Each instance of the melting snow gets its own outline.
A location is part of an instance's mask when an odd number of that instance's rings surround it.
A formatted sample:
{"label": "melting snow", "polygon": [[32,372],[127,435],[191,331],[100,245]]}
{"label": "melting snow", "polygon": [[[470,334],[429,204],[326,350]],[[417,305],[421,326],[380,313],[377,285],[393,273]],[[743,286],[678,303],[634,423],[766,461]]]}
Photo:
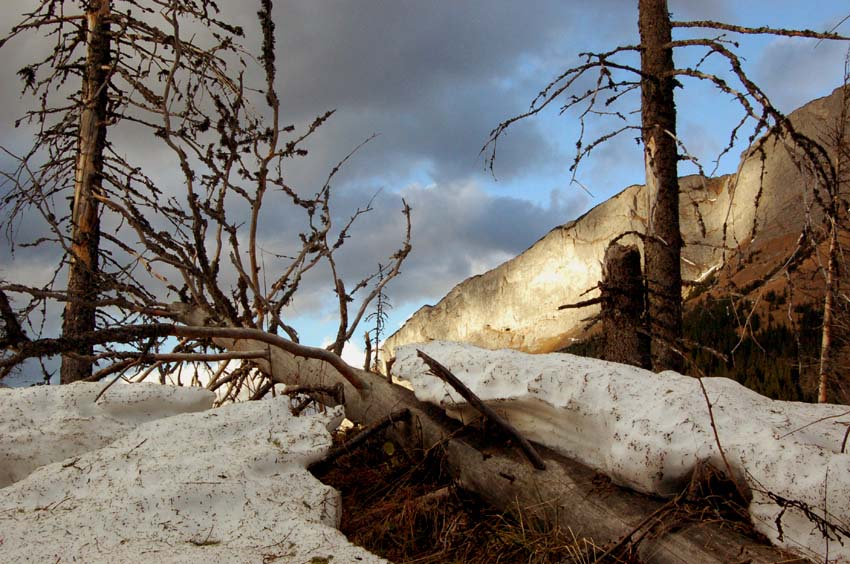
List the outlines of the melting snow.
{"label": "melting snow", "polygon": [[[418,399],[442,406],[449,415],[464,421],[478,416],[449,386],[430,374],[415,352],[420,349],[447,367],[483,400],[505,415],[526,437],[554,449],[610,476],[617,483],[646,493],[670,496],[679,493],[687,484],[699,461],[707,461],[720,470],[725,469],[714,436],[705,399],[696,379],[671,372],[657,374],[634,367],[564,354],[531,355],[509,350],[491,351],[460,343],[434,342],[401,347],[396,353],[395,371],[411,381]],[[735,476],[751,490],[750,514],[756,528],[776,544],[822,562],[827,551],[827,542],[812,521],[797,508],[782,509],[766,492],[806,504],[815,514],[850,530],[850,454],[840,452],[850,418],[850,407],[773,401],[725,378],[704,378],[704,384],[711,402],[720,442]],[[835,533],[828,547],[829,561],[850,562],[850,537],[835,541]],[[781,513],[781,530],[776,525]]]}
{"label": "melting snow", "polygon": [[201,388],[164,387],[152,384],[141,384],[133,387],[122,385],[112,387],[98,402],[94,401],[105,384],[79,384],[72,386],[38,386],[16,389],[0,388],[0,417],[3,423],[0,438],[0,488],[18,481],[40,466],[100,448],[129,432],[142,423],[177,414],[201,411],[211,408],[215,395]]}
{"label": "melting snow", "polygon": [[[195,412],[212,404],[211,392],[146,384],[113,387],[96,405],[92,401],[103,385],[78,383],[68,386],[0,391],[3,423],[2,468],[7,480],[29,475],[3,488],[0,500],[0,540],[4,560],[18,562],[161,562],[165,563],[348,562],[378,563],[386,561],[350,544],[337,529],[340,506],[338,492],[315,479],[304,467],[329,449],[328,416],[291,416],[287,398],[231,405],[219,409],[173,415],[181,411]],[[12,437],[5,434],[12,424],[16,430]]]}

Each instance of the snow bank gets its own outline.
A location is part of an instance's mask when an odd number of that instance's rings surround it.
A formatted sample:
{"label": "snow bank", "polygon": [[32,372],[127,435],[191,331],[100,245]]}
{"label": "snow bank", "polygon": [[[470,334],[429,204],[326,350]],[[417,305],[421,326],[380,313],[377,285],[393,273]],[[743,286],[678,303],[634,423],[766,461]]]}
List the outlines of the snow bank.
{"label": "snow bank", "polygon": [[[428,373],[427,366],[415,356],[418,348],[447,367],[483,400],[495,408],[529,438],[609,475],[616,483],[647,493],[669,496],[682,491],[699,461],[708,461],[720,470],[724,468],[713,434],[706,402],[696,379],[671,372],[657,374],[634,367],[564,354],[531,355],[509,350],[491,351],[460,343],[434,342],[401,347],[396,354],[395,371],[412,382],[418,398],[444,407],[449,415],[465,421],[478,416],[449,386]],[[726,378],[707,378],[703,381],[711,401],[720,441],[733,471],[753,491],[749,510],[756,528],[778,545],[823,562],[828,545],[814,523],[797,508],[782,509],[766,492],[804,503],[818,515],[850,531],[850,454],[841,453],[842,441],[850,419],[850,407],[772,401]],[[850,562],[850,538],[833,541],[828,546],[829,561]],[[776,525],[781,513],[781,531]]]}
{"label": "snow bank", "polygon": [[[148,562],[166,563],[353,562],[376,563],[385,561],[351,544],[336,528],[340,512],[338,492],[316,480],[304,467],[327,451],[330,441],[324,416],[291,416],[286,398],[232,405],[218,409],[163,418],[159,402],[190,411],[212,401],[212,393],[197,394],[194,400],[173,388],[149,385],[115,387],[114,408],[94,407],[85,402],[87,387],[75,385],[3,392],[3,419],[25,416],[50,429],[66,427],[67,437],[82,437],[93,426],[92,417],[113,425],[112,416],[136,428],[102,448],[42,467],[23,479],[2,489],[0,500],[0,540],[4,562]],[[67,402],[67,393],[78,399]],[[30,408],[44,413],[27,414]]]}
{"label": "snow bank", "polygon": [[95,399],[104,387],[103,383],[79,383],[71,385],[0,389],[0,417],[2,424],[0,435],[0,487],[4,487],[25,477],[36,468],[102,447],[133,430],[141,423],[181,413],[202,411],[210,408],[215,397],[211,392],[197,388],[166,387],[152,384],[143,384],[131,387],[121,384],[113,386],[95,403]]}

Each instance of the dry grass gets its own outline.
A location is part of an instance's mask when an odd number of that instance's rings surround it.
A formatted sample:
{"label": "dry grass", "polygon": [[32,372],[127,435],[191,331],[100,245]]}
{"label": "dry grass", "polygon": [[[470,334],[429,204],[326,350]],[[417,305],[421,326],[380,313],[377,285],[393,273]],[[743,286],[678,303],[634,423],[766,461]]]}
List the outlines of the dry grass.
{"label": "dry grass", "polygon": [[[616,545],[598,546],[590,539],[576,536],[571,530],[554,529],[516,519],[513,515],[497,512],[475,495],[456,487],[446,467],[443,453],[438,449],[422,452],[406,452],[379,434],[365,441],[356,451],[339,458],[319,479],[341,491],[344,505],[341,529],[351,541],[398,564],[462,563],[469,564],[639,564],[635,549],[643,540],[663,535],[688,524],[718,521],[748,536],[757,537],[747,517],[747,501],[724,475],[710,467],[699,467],[688,490],[664,506],[646,523]],[[335,438],[341,443],[359,431],[354,429]]]}
{"label": "dry grass", "polygon": [[[351,541],[398,564],[462,563],[469,564],[541,564],[570,563],[591,564],[606,551],[588,539],[578,538],[570,531],[542,528],[537,524],[519,521],[512,516],[495,511],[474,495],[455,486],[444,465],[442,453],[436,448],[428,452],[405,452],[382,437],[374,437],[354,452],[339,459],[332,469],[319,477],[342,492],[344,508],[341,528]],[[632,559],[607,558],[598,562],[636,562]]]}

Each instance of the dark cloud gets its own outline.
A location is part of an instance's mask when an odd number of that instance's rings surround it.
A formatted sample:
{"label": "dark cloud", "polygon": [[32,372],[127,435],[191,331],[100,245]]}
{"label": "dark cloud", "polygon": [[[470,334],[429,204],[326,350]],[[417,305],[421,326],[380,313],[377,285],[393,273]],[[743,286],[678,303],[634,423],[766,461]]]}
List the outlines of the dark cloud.
{"label": "dark cloud", "polygon": [[[574,193],[552,192],[548,205],[538,205],[523,199],[491,195],[476,182],[459,182],[427,186],[411,185],[397,193],[381,192],[375,199],[373,212],[364,218],[352,232],[351,241],[341,263],[343,270],[353,276],[359,276],[371,270],[397,247],[404,231],[403,219],[400,213],[402,197],[412,206],[412,226],[413,250],[403,269],[403,276],[393,283],[391,293],[398,306],[424,298],[438,299],[459,281],[492,268],[525,250],[550,229],[569,220],[586,206],[586,198]],[[336,199],[341,208],[349,208],[368,197],[369,193],[352,188]]]}
{"label": "dark cloud", "polygon": [[[482,173],[482,161],[478,154],[491,129],[500,121],[524,111],[543,83],[590,45],[576,45],[575,36],[593,20],[603,30],[591,42],[619,41],[623,30],[632,29],[599,3],[590,11],[583,6],[548,0],[527,3],[499,0],[419,2],[415,0],[356,2],[311,1],[278,3],[279,83],[287,119],[301,123],[330,108],[338,111],[328,128],[332,134],[315,142],[314,152],[328,158],[312,160],[313,167],[345,152],[373,132],[380,134],[369,160],[353,164],[347,174],[353,177],[402,174],[418,167],[438,182]],[[561,158],[553,143],[533,122],[507,136],[499,171],[506,177],[549,165]],[[523,68],[535,70],[534,80],[518,81]]]}
{"label": "dark cloud", "polygon": [[[568,184],[573,151],[575,115],[559,117],[556,110],[512,127],[499,146],[496,173],[501,183],[494,186],[479,151],[490,130],[503,120],[523,112],[540,89],[561,70],[579,61],[579,52],[637,43],[635,2],[622,0],[588,3],[541,0],[520,3],[513,0],[288,0],[275,2],[278,48],[278,81],[285,121],[303,126],[325,110],[336,109],[337,113],[308,143],[309,157],[286,163],[286,180],[304,194],[318,191],[333,165],[373,132],[380,134],[353,158],[334,181],[337,226],[378,191],[373,212],[360,219],[340,257],[340,266],[351,281],[366,273],[396,248],[404,228],[400,214],[402,196],[413,206],[413,253],[391,291],[398,306],[437,299],[460,281],[516,255],[555,226],[585,210],[588,202],[581,191],[562,188],[546,203],[547,191]],[[755,75],[782,106],[819,93],[807,88],[840,74],[831,62],[836,46],[818,46],[815,63],[778,41],[752,62]],[[631,135],[599,148],[579,172],[579,178],[600,200],[641,177],[642,156]],[[4,47],[0,61],[0,119],[0,143],[25,148],[26,130],[13,130],[10,124],[31,100],[22,99],[15,71],[49,45],[34,35]],[[171,154],[128,130],[114,130],[109,134],[118,152],[145,166],[168,194],[178,194],[183,188]],[[304,223],[280,199],[270,197],[260,235],[268,252],[291,252]],[[743,4],[729,1],[671,0],[670,9],[676,19],[736,19]],[[703,114],[688,114],[690,104],[680,103],[688,146],[700,151],[716,151],[717,142],[706,140],[712,125]],[[329,289],[320,271],[305,284],[297,312],[328,311]],[[245,42],[252,51],[259,46],[253,7],[246,9],[244,2],[220,3],[248,32]],[[27,276],[55,263],[56,255],[34,255],[11,266],[1,251],[5,277]],[[9,30],[19,14],[31,7],[31,0],[6,0],[0,30]],[[21,226],[21,235],[38,235],[35,222]],[[529,199],[506,196],[522,189],[529,189]],[[261,84],[256,69],[246,77],[254,84]]]}
{"label": "dark cloud", "polygon": [[781,111],[789,112],[815,98],[827,95],[841,84],[844,76],[844,62],[847,51],[846,42],[822,42],[789,38],[780,38],[772,41],[762,52],[754,75],[757,82]]}

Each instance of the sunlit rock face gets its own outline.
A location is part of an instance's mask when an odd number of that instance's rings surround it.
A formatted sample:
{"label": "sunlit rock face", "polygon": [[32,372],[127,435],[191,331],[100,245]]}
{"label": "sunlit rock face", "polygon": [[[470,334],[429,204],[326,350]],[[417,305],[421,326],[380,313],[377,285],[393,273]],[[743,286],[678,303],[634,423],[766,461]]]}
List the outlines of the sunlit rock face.
{"label": "sunlit rock face", "polygon": [[[651,199],[644,186],[635,185],[622,191],[576,220],[552,230],[522,254],[485,273],[462,281],[434,306],[424,305],[385,344],[386,359],[392,357],[395,349],[404,344],[442,339],[467,342],[490,349],[509,348],[536,353],[560,350],[584,332],[582,320],[597,313],[598,306],[558,311],[558,306],[588,299],[585,293],[599,282],[604,252],[610,241],[623,233],[646,231],[648,203]],[[781,138],[768,138],[757,152],[752,149],[743,155],[738,173],[717,178],[685,177],[680,180],[680,207],[683,241],[682,273],[685,280],[699,280],[725,264],[731,255],[730,249],[762,247],[770,249],[770,242],[783,241],[782,248],[795,243],[811,206],[811,178],[801,171],[797,161]],[[790,115],[797,130],[818,139],[839,114],[842,93],[838,89],[831,96],[813,101]],[[621,242],[640,244],[636,236],[626,234]],[[761,257],[761,261],[780,260],[778,253],[775,257]]]}

